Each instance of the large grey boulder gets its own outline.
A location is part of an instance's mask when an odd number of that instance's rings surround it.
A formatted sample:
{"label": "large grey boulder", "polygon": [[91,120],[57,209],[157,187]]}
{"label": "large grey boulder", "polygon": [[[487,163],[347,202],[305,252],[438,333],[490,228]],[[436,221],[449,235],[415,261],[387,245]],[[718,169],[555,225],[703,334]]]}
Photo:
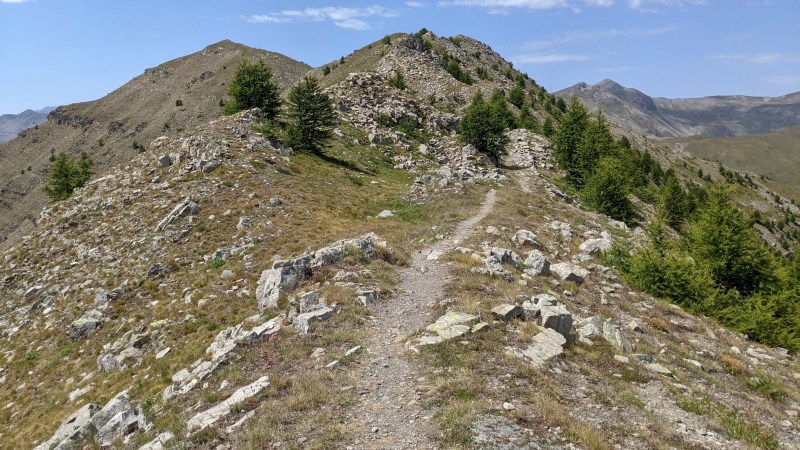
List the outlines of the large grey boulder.
{"label": "large grey boulder", "polygon": [[550,266],[550,271],[559,277],[563,281],[571,281],[577,283],[583,283],[585,279],[589,276],[589,271],[569,262],[564,262],[556,264]]}
{"label": "large grey boulder", "polygon": [[97,329],[101,327],[103,314],[95,309],[87,312],[81,317],[72,322],[68,331],[68,336],[71,341],[85,340],[94,333]]}
{"label": "large grey boulder", "polygon": [[508,321],[516,318],[522,315],[523,311],[521,307],[517,305],[507,304],[502,304],[493,308],[491,312],[494,317],[500,320],[504,321]]}
{"label": "large grey boulder", "polygon": [[580,251],[587,254],[597,254],[605,252],[610,250],[613,246],[613,242],[610,237],[605,236],[600,238],[590,239],[582,243],[579,247]]}
{"label": "large grey boulder", "polygon": [[377,236],[371,233],[361,238],[338,241],[332,245],[290,260],[283,260],[274,262],[272,269],[263,270],[256,289],[256,298],[260,310],[276,307],[281,293],[285,293],[295,288],[303,278],[316,268],[341,262],[349,255],[371,259],[377,256],[375,245],[378,240]]}
{"label": "large grey boulder", "polygon": [[463,336],[469,333],[476,332],[484,328],[486,325],[480,322],[478,316],[456,311],[449,311],[441,316],[432,324],[428,325],[425,330],[431,334],[419,338],[418,342],[422,345],[427,345],[439,343],[454,338]]}
{"label": "large grey boulder", "polygon": [[517,245],[522,246],[527,246],[542,250],[543,246],[538,242],[538,236],[529,230],[521,229],[516,232],[512,239]]}
{"label": "large grey boulder", "polygon": [[537,250],[529,252],[528,254],[523,262],[524,273],[530,276],[546,276],[550,270],[550,264],[542,253]]}

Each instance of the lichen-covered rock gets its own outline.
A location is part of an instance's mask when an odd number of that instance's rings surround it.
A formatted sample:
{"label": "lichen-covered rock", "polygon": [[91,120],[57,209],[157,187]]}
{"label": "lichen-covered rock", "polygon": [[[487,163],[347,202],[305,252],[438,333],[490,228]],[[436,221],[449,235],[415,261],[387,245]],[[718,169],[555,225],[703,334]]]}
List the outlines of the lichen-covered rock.
{"label": "lichen-covered rock", "polygon": [[311,324],[326,320],[332,315],[333,311],[330,307],[323,307],[319,309],[297,315],[293,320],[293,325],[297,331],[304,334],[308,333]]}
{"label": "lichen-covered rock", "polygon": [[230,397],[211,408],[192,417],[186,424],[187,434],[191,435],[211,425],[230,413],[233,407],[256,395],[264,389],[269,386],[268,376],[263,376],[251,384],[242,387],[233,393]]}
{"label": "lichen-covered rock", "polygon": [[550,265],[550,271],[559,277],[562,281],[569,281],[582,284],[589,274],[588,270],[582,268],[574,264],[566,262]]}

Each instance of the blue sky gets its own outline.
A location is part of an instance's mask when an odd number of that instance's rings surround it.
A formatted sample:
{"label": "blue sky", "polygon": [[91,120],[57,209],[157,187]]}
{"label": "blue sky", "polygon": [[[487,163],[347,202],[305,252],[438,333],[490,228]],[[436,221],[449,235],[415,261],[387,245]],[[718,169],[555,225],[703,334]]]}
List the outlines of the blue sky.
{"label": "blue sky", "polygon": [[395,31],[413,32],[425,27],[442,36],[465,34],[485,42],[551,92],[581,81],[594,83],[607,77],[653,96],[684,97],[731,94],[776,96],[800,90],[800,0],[402,0],[385,2],[334,0],[318,1],[168,0],[0,0],[0,114],[99,98],[155,65],[199,50],[212,43],[226,39],[277,52],[317,67]]}

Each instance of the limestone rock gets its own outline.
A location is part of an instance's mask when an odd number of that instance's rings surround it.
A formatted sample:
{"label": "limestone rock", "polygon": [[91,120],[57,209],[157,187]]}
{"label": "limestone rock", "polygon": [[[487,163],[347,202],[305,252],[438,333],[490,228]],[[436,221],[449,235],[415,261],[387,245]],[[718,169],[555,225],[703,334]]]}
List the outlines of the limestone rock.
{"label": "limestone rock", "polygon": [[529,252],[528,254],[523,262],[524,272],[525,273],[531,276],[546,276],[550,271],[550,264],[542,253],[537,250]]}
{"label": "limestone rock", "polygon": [[606,321],[603,325],[603,335],[606,340],[607,341],[618,350],[625,353],[631,353],[634,349],[633,345],[624,335],[620,327],[612,321]]}
{"label": "limestone rock", "polygon": [[96,310],[93,310],[86,313],[81,317],[71,323],[68,333],[70,340],[74,341],[86,339],[94,333],[101,325],[102,313]]}
{"label": "limestone rock", "polygon": [[495,307],[491,311],[494,317],[500,320],[504,321],[508,321],[521,316],[523,311],[521,307],[517,305],[506,304],[502,304]]}
{"label": "limestone rock", "polygon": [[512,239],[517,245],[523,246],[527,246],[535,248],[540,250],[544,247],[538,242],[538,237],[532,232],[528,230],[522,229],[516,232]]}
{"label": "limestone rock", "polygon": [[67,444],[79,441],[88,436],[97,430],[91,420],[92,416],[98,411],[99,407],[93,403],[88,403],[64,420],[52,437],[45,442],[37,446],[34,450],[48,450],[65,442],[65,440]]}
{"label": "limestone rock", "polygon": [[233,393],[230,397],[211,408],[192,417],[186,424],[187,434],[191,435],[211,425],[230,413],[233,406],[239,404],[256,395],[264,389],[269,386],[268,376],[263,376],[251,384],[242,387]]}
{"label": "limestone rock", "polygon": [[436,344],[454,338],[463,336],[471,332],[478,331],[484,327],[478,327],[478,317],[470,314],[456,311],[449,311],[431,324],[425,330],[436,335],[423,336],[417,341],[423,345]]}
{"label": "limestone rock", "polygon": [[168,215],[163,218],[156,227],[156,231],[164,231],[166,227],[180,218],[190,214],[195,215],[199,213],[200,209],[199,205],[188,197],[173,208]]}
{"label": "limestone rock", "polygon": [[582,243],[579,248],[581,252],[588,254],[597,254],[605,252],[610,250],[613,246],[613,242],[610,237],[602,237],[600,238],[590,239]]}
{"label": "limestone rock", "polygon": [[309,312],[300,314],[294,318],[293,325],[296,330],[304,334],[308,333],[310,325],[313,323],[326,320],[332,315],[333,311],[330,307],[324,307],[323,308]]}
{"label": "limestone rock", "polygon": [[566,262],[555,264],[550,266],[550,271],[558,276],[562,281],[571,281],[577,283],[583,283],[585,279],[589,275],[588,271],[574,264]]}
{"label": "limestone rock", "polygon": [[563,347],[567,341],[563,336],[554,330],[547,328],[541,328],[539,333],[532,339],[532,343],[525,349],[521,350],[514,348],[506,349],[511,354],[523,358],[529,361],[531,365],[537,368],[544,366],[549,360],[563,354]]}

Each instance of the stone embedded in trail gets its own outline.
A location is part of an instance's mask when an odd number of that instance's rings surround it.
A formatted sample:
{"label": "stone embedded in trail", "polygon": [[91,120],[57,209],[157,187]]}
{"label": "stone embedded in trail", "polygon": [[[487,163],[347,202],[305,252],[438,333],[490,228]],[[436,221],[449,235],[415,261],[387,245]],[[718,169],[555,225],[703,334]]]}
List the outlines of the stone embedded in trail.
{"label": "stone embedded in trail", "polygon": [[297,315],[293,320],[293,325],[297,331],[307,335],[311,324],[328,319],[332,315],[333,311],[330,307],[322,307],[321,309]]}
{"label": "stone embedded in trail", "polygon": [[494,317],[500,320],[504,321],[508,321],[518,317],[522,315],[523,311],[521,307],[517,305],[506,304],[502,304],[495,307],[491,311]]}
{"label": "stone embedded in trail", "polygon": [[435,336],[423,336],[417,341],[423,345],[427,345],[439,343],[454,338],[463,336],[469,333],[478,331],[483,328],[482,323],[478,323],[478,316],[456,311],[449,311],[440,317],[432,324],[428,325],[427,331],[435,334]]}
{"label": "stone embedded in trail", "polygon": [[251,384],[242,387],[237,390],[227,399],[207,410],[192,417],[186,424],[187,434],[191,435],[211,425],[230,413],[233,406],[242,403],[246,400],[256,395],[264,389],[269,386],[268,376],[263,376]]}
{"label": "stone embedded in trail", "polygon": [[583,283],[585,279],[589,276],[589,271],[569,262],[564,262],[556,264],[550,266],[550,271],[558,276],[562,281],[571,281],[577,283]]}
{"label": "stone embedded in trail", "polygon": [[550,264],[542,253],[537,250],[529,252],[528,254],[523,262],[524,273],[531,276],[546,276],[550,271]]}

